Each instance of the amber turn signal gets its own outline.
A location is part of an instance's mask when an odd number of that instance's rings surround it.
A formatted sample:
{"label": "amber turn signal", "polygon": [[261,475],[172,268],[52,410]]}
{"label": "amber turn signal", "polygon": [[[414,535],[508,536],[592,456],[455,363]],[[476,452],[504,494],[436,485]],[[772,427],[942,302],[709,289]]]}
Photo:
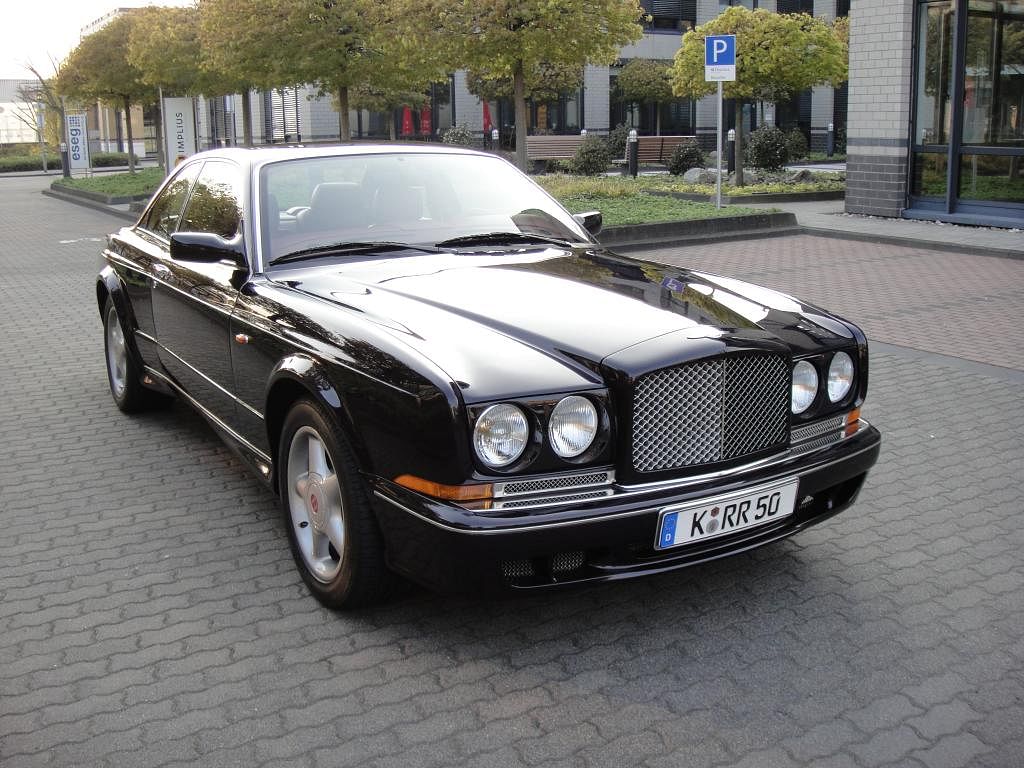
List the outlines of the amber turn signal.
{"label": "amber turn signal", "polygon": [[856,408],[846,415],[844,436],[848,437],[856,433],[859,429],[860,409]]}
{"label": "amber turn signal", "polygon": [[404,487],[435,498],[453,501],[472,501],[489,499],[493,497],[493,484],[487,484],[445,485],[410,475],[403,475],[395,478],[394,482]]}

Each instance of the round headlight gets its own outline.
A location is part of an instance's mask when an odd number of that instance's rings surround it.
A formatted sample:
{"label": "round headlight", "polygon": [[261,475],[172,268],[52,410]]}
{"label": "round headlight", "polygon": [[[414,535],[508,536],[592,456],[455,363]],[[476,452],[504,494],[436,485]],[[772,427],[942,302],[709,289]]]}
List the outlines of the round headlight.
{"label": "round headlight", "polygon": [[854,365],[850,355],[844,352],[838,352],[834,356],[829,367],[827,385],[828,396],[831,402],[837,403],[847,396],[850,390],[854,379]]}
{"label": "round headlight", "polygon": [[805,360],[797,363],[793,369],[792,398],[792,413],[797,414],[804,412],[812,403],[816,397],[818,386],[818,376],[815,367],[809,362]]}
{"label": "round headlight", "polygon": [[475,424],[473,437],[475,450],[480,459],[489,466],[495,468],[504,467],[513,462],[521,456],[526,447],[529,436],[529,428],[525,414],[518,407],[508,404],[497,404],[489,407],[482,412]]}
{"label": "round headlight", "polygon": [[549,435],[552,448],[561,458],[572,458],[580,455],[592,444],[598,429],[598,415],[595,407],[587,398],[573,395],[562,399],[553,409],[549,424]]}

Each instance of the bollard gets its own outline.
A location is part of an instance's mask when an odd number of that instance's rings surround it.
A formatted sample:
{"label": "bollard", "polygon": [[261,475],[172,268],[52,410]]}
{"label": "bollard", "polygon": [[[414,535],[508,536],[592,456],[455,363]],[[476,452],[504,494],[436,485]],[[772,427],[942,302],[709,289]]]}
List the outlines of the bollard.
{"label": "bollard", "polygon": [[630,129],[627,141],[627,170],[628,174],[635,178],[638,176],[638,142],[637,131],[634,129]]}
{"label": "bollard", "polygon": [[727,134],[728,147],[727,150],[727,172],[731,174],[735,171],[736,162],[735,149],[736,133],[735,129],[730,129]]}
{"label": "bollard", "polygon": [[71,178],[70,170],[68,146],[64,141],[59,144],[61,160],[62,174],[64,178]]}
{"label": "bollard", "polygon": [[830,122],[828,125],[828,129],[826,139],[826,153],[828,158],[832,158],[835,150],[835,138],[834,123]]}

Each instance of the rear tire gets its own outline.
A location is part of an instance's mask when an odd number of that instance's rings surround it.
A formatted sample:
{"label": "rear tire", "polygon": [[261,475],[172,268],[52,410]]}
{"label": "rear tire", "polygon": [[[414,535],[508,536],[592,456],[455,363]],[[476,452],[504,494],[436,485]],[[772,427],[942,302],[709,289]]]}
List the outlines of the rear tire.
{"label": "rear tire", "polygon": [[115,403],[120,410],[126,413],[133,413],[148,409],[165,401],[166,397],[157,392],[148,389],[141,383],[142,369],[129,347],[125,325],[112,299],[108,297],[103,313],[104,325],[104,343],[106,366],[110,391]]}
{"label": "rear tire", "polygon": [[284,422],[278,453],[279,488],[282,512],[293,557],[309,590],[323,604],[332,608],[347,609],[370,605],[383,599],[389,591],[391,576],[385,564],[383,541],[370,505],[367,487],[357,468],[347,440],[324,409],[310,400],[300,400],[291,408]]}

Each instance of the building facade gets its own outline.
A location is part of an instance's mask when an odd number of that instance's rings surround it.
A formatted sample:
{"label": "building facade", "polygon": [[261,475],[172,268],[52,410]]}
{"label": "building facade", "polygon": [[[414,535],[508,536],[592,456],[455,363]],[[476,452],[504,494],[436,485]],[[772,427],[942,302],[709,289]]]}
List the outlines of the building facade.
{"label": "building facade", "polygon": [[1024,0],[855,0],[851,12],[847,212],[987,225],[1024,227]]}

